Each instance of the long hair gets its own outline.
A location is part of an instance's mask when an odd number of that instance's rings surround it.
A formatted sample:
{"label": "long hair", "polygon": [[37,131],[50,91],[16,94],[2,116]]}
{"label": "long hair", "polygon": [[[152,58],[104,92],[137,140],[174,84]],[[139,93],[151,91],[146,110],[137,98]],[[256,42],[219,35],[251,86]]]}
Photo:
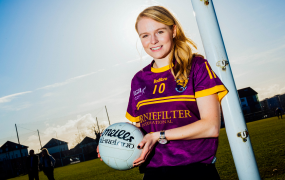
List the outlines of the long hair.
{"label": "long hair", "polygon": [[50,155],[47,149],[45,148],[43,148],[42,151],[43,152],[41,153],[46,152],[46,154],[45,158],[49,156],[50,156]]}
{"label": "long hair", "polygon": [[[184,31],[178,20],[174,17],[171,12],[164,7],[160,6],[151,6],[142,11],[138,16],[136,22],[135,27],[137,32],[138,32],[137,25],[139,20],[144,17],[150,18],[160,23],[167,25],[171,29],[173,29],[174,25],[176,26],[176,35],[174,39],[173,38],[174,44],[170,53],[169,64],[172,73],[175,79],[175,80],[186,81],[188,80],[188,77],[191,69],[191,65],[192,59],[194,55],[190,46],[191,45],[196,49],[198,48],[197,47],[195,43],[185,35]],[[171,66],[174,56],[176,61],[175,66]],[[196,56],[204,56],[196,54],[198,55]]]}

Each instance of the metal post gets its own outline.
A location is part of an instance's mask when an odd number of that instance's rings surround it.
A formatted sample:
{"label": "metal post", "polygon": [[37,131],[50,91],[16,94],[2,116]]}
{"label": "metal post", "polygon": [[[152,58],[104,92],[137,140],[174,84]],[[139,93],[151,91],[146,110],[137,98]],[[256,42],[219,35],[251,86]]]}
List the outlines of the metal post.
{"label": "metal post", "polygon": [[212,68],[225,85],[229,92],[223,99],[221,102],[225,121],[226,130],[231,149],[235,164],[239,179],[242,180],[259,180],[260,177],[254,154],[252,148],[250,139],[248,136],[248,132],[247,128],[240,105],[239,99],[236,88],[228,58],[215,12],[212,0],[192,0],[194,12],[200,33],[207,58]]}
{"label": "metal post", "polygon": [[40,140],[39,130],[36,131],[38,131],[38,135],[41,148],[42,150],[41,138]]}
{"label": "metal post", "polygon": [[111,125],[110,122],[107,110],[106,105],[105,107],[106,111],[109,123],[109,125]]}
{"label": "metal post", "polygon": [[100,134],[100,130],[97,118],[96,116],[97,128],[98,126],[98,131]]}
{"label": "metal post", "polygon": [[18,140],[18,142],[20,149],[19,147],[21,159],[22,165],[21,163],[21,168],[23,171],[24,172],[25,172],[24,167],[23,159],[21,150],[22,148],[21,144],[20,143],[18,133],[16,123],[15,126]]}

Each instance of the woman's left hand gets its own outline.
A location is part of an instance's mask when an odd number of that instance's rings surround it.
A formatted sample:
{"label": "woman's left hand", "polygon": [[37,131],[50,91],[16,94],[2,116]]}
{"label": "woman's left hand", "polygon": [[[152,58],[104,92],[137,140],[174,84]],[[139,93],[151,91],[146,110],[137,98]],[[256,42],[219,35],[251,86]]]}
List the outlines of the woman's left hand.
{"label": "woman's left hand", "polygon": [[144,148],[143,149],[140,157],[133,162],[133,167],[138,166],[145,162],[145,161],[150,153],[153,149],[155,145],[158,141],[159,137],[159,132],[153,132],[155,133],[148,134],[144,136],[143,140],[139,143],[137,148],[140,149]]}

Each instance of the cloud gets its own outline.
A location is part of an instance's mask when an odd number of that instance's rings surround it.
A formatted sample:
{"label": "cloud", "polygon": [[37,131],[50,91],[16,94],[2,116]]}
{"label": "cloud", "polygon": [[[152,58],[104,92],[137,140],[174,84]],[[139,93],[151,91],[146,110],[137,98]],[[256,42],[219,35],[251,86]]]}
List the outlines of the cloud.
{"label": "cloud", "polygon": [[[92,75],[98,72],[92,72],[90,73],[78,76],[73,78],[67,79],[67,80],[63,82],[57,83],[50,85],[45,86],[37,89],[38,90],[42,89],[46,89],[58,87],[65,85],[66,85],[75,81],[82,78]],[[98,70],[101,71],[103,70]]]}
{"label": "cloud", "polygon": [[0,97],[0,103],[4,103],[12,101],[12,99],[16,98],[18,96],[22,95],[33,92],[31,91],[25,91],[27,92],[23,92],[10,95],[2,97],[1,99]]}
{"label": "cloud", "polygon": [[[270,49],[266,51],[260,52],[250,55],[238,57],[230,59],[230,62],[234,64],[238,64],[251,63],[258,61],[257,63],[259,64],[270,63],[275,62],[273,61],[283,60],[282,58],[274,57],[275,56],[277,52],[281,50],[281,51],[285,48],[285,44],[282,45],[271,49]],[[266,57],[266,58],[264,61],[263,59]],[[267,58],[270,57],[269,59]]]}
{"label": "cloud", "polygon": [[272,97],[272,96],[285,93],[285,86],[282,87],[278,84],[274,84],[265,88],[254,88],[258,93],[259,100],[263,100],[263,99]]}
{"label": "cloud", "polygon": [[27,102],[23,102],[25,103],[21,103],[18,105],[8,106],[4,106],[0,107],[2,109],[10,111],[20,111],[20,110],[28,108],[32,106],[31,103]]}
{"label": "cloud", "polygon": [[141,56],[143,57],[139,58],[125,62],[128,63],[129,63],[142,60],[143,61],[147,59],[147,58],[151,56],[148,55],[144,55],[146,56]]}
{"label": "cloud", "polygon": [[[82,116],[80,115],[79,115],[74,119],[67,120],[65,124],[61,125],[55,125],[57,124],[51,125],[55,122],[48,122],[50,121],[43,122],[44,127],[45,126],[44,130],[40,130],[40,134],[43,147],[50,139],[55,138],[65,141],[69,143],[69,149],[71,146],[71,144],[74,144],[75,137],[76,137],[78,133],[87,135],[88,136],[92,138],[96,138],[94,132],[92,128],[96,124],[96,120],[93,118],[91,114],[86,114]],[[35,135],[31,135],[26,142],[26,144],[28,144],[30,148],[39,149],[38,138],[39,137]],[[103,121],[98,123],[100,124],[98,125],[103,125],[108,126],[108,122],[107,121]],[[60,121],[56,121],[56,123],[58,122]]]}
{"label": "cloud", "polygon": [[247,74],[248,74],[248,72],[244,72],[236,75],[234,75],[234,78],[238,78]]}
{"label": "cloud", "polygon": [[53,95],[55,93],[46,93],[42,96],[45,97],[49,97]]}
{"label": "cloud", "polygon": [[94,105],[101,104],[104,102],[105,104],[112,103],[114,104],[114,102],[117,103],[121,103],[126,101],[129,99],[121,98],[118,96],[120,95],[130,90],[128,89],[130,88],[120,88],[122,89],[117,89],[110,95],[101,99],[98,99],[95,101],[85,103],[78,106],[80,108],[85,109],[89,107],[94,107]]}

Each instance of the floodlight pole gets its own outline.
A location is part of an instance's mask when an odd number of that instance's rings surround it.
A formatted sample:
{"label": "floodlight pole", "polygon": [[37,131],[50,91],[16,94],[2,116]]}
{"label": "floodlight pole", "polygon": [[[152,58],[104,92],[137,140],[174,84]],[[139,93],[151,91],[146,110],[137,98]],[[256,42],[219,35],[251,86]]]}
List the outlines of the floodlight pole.
{"label": "floodlight pole", "polygon": [[106,106],[105,105],[106,113],[108,118],[109,124],[110,126],[110,122],[107,110]]}
{"label": "floodlight pole", "polygon": [[42,150],[41,138],[40,140],[39,130],[37,129],[39,140],[41,148]]}
{"label": "floodlight pole", "polygon": [[100,130],[97,118],[96,116],[97,128],[98,126],[98,131],[100,134]]}
{"label": "floodlight pole", "polygon": [[223,99],[221,103],[225,122],[226,130],[231,149],[235,164],[239,179],[242,180],[261,180],[259,173],[248,132],[244,117],[241,108],[237,91],[233,77],[230,65],[223,40],[214,8],[212,0],[191,0],[194,12],[207,58],[212,68],[225,85],[229,92]]}
{"label": "floodlight pole", "polygon": [[24,165],[23,157],[21,149],[22,149],[22,144],[21,146],[18,133],[17,126],[15,123],[16,132],[19,146],[20,153],[21,159],[21,164],[22,162],[21,167],[21,171],[22,169],[24,173],[25,172]]}

